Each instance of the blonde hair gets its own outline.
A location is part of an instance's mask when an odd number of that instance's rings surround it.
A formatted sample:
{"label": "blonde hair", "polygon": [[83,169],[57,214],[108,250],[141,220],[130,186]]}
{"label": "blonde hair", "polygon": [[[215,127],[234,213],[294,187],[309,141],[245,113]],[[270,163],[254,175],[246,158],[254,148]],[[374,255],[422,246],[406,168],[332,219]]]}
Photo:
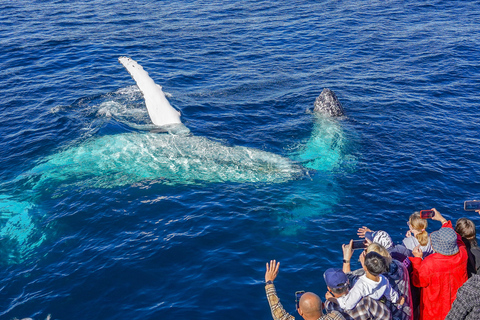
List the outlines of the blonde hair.
{"label": "blonde hair", "polygon": [[428,231],[427,233],[426,229],[428,225],[428,221],[426,219],[422,219],[419,212],[415,212],[409,217],[409,222],[412,228],[418,232],[415,236],[421,246],[425,246],[428,244],[429,240]]}
{"label": "blonde hair", "polygon": [[366,253],[373,252],[375,252],[379,254],[385,258],[387,266],[388,266],[391,264],[392,260],[392,258],[390,254],[386,248],[385,250],[385,247],[377,243],[372,243],[367,247],[366,252]]}

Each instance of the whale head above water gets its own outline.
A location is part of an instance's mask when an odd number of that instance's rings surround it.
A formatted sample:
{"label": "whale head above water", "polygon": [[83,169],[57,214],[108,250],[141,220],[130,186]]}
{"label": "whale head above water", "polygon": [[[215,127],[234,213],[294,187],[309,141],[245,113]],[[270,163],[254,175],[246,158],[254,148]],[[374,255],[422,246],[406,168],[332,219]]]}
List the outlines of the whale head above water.
{"label": "whale head above water", "polygon": [[344,112],[343,108],[341,104],[333,91],[327,88],[324,88],[320,95],[316,98],[314,105],[314,112],[319,114],[323,114],[327,116],[334,117],[343,116]]}

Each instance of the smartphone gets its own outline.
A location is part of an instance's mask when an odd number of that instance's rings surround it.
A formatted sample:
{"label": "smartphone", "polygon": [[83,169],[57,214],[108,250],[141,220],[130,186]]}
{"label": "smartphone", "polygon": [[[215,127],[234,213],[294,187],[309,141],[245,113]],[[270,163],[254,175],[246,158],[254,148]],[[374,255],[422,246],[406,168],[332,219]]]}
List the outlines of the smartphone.
{"label": "smartphone", "polygon": [[353,250],[360,249],[364,249],[368,247],[366,240],[353,240],[352,243],[352,248]]}
{"label": "smartphone", "polygon": [[421,210],[420,213],[420,218],[424,219],[428,219],[432,218],[435,214],[434,210]]}
{"label": "smartphone", "polygon": [[295,294],[296,307],[297,309],[299,308],[299,304],[301,296],[306,292],[302,290],[303,291],[296,291]]}
{"label": "smartphone", "polygon": [[480,208],[480,201],[478,200],[472,200],[468,201],[465,201],[464,204],[464,210],[467,211],[472,211],[479,210]]}

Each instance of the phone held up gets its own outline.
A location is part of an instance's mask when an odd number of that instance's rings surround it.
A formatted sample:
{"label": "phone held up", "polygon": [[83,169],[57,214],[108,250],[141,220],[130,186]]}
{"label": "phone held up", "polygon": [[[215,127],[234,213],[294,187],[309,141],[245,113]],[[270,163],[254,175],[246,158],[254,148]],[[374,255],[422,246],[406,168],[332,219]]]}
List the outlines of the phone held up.
{"label": "phone held up", "polygon": [[435,214],[434,210],[421,210],[420,213],[420,218],[424,219],[428,219],[432,218]]}
{"label": "phone held up", "polygon": [[353,240],[352,243],[352,248],[353,250],[360,249],[364,249],[368,246],[366,241],[364,240]]}
{"label": "phone held up", "polygon": [[480,201],[478,200],[471,200],[469,201],[465,201],[464,204],[464,210],[467,211],[471,211],[480,210]]}
{"label": "phone held up", "polygon": [[299,309],[299,304],[301,296],[306,292],[302,290],[303,291],[296,291],[295,294],[296,308]]}

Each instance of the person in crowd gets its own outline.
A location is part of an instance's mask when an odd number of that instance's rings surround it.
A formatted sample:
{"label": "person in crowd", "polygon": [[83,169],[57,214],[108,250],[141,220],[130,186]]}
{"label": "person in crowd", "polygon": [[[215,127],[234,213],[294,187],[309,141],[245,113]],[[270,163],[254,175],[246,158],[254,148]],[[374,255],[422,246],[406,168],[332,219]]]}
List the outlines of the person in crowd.
{"label": "person in crowd", "polygon": [[411,251],[417,246],[420,245],[420,249],[422,250],[424,258],[433,252],[431,247],[430,238],[426,230],[428,225],[427,219],[422,219],[419,212],[414,212],[409,218],[407,224],[409,227],[409,231],[407,231],[405,239],[403,241],[404,246]]}
{"label": "person in crowd", "polygon": [[391,319],[390,311],[385,304],[369,297],[363,297],[352,310],[342,310],[336,300],[341,297],[349,293],[349,281],[345,273],[340,269],[329,268],[325,271],[324,276],[328,291],[325,296],[326,297],[325,308],[327,312],[339,311],[347,320],[370,320],[379,319],[377,320]]}
{"label": "person in crowd", "polygon": [[[424,258],[433,253],[433,249],[431,247],[431,243],[430,238],[426,230],[428,226],[428,219],[422,219],[419,212],[414,212],[409,218],[407,225],[409,226],[409,230],[406,234],[406,238],[403,240],[403,244],[408,250],[412,251],[416,246],[420,245],[420,249],[423,253],[423,258]],[[411,292],[412,306],[414,313],[415,320],[419,317],[420,289],[411,285]],[[409,272],[413,271],[410,265]]]}
{"label": "person in crowd", "polygon": [[378,300],[384,297],[393,303],[396,303],[400,301],[400,295],[394,290],[393,290],[388,280],[382,275],[386,270],[387,267],[385,259],[379,254],[375,252],[371,252],[366,254],[364,250],[360,256],[360,261],[365,272],[365,275],[360,276],[349,292],[345,295],[336,299],[336,301],[343,310],[352,310],[362,298],[368,296],[376,300]]}
{"label": "person in crowd", "polygon": [[[390,253],[381,245],[376,243],[372,243],[365,249],[365,253],[376,252],[385,258],[386,262],[386,272],[382,274],[386,277],[393,289],[399,293],[404,298],[404,302],[400,308],[387,300],[386,303],[392,314],[392,318],[395,320],[400,319],[405,320],[412,319],[412,312],[413,308],[411,296],[411,292],[409,272],[403,263],[391,257]],[[342,246],[344,257],[343,271],[347,273],[350,282],[354,282],[361,276],[365,274],[363,268],[352,273],[350,267],[350,261],[353,254],[352,249],[352,239],[349,244]]]}
{"label": "person in crowd", "polygon": [[456,298],[452,305],[451,309],[444,320],[476,320],[480,319],[480,274],[475,274],[466,282],[458,289]]}
{"label": "person in crowd", "polygon": [[376,252],[383,256],[387,263],[387,271],[383,274],[387,279],[394,290],[398,292],[405,299],[405,303],[399,308],[387,300],[386,303],[392,314],[392,319],[397,320],[410,320],[413,316],[412,312],[413,308],[411,296],[410,281],[409,271],[407,269],[400,261],[393,259],[388,251],[382,246],[376,243],[372,243],[366,248],[366,253],[372,252]]}
{"label": "person in crowd", "polygon": [[442,227],[438,230],[430,234],[431,243],[434,253],[423,259],[423,253],[418,245],[412,252],[414,256],[409,258],[411,260],[413,270],[411,276],[413,285],[421,289],[420,314],[420,320],[444,319],[450,310],[452,304],[455,299],[457,291],[468,279],[467,272],[467,266],[468,256],[465,245],[458,234],[453,229],[451,221],[447,221],[436,209],[432,209],[436,213],[431,219],[442,222]]}
{"label": "person in crowd", "polygon": [[469,219],[465,218],[459,218],[456,223],[455,230],[462,238],[462,240],[465,244],[467,249],[468,257],[467,271],[469,279],[473,274],[480,273],[480,249],[477,242],[476,235],[476,227],[473,221]]}
{"label": "person in crowd", "polygon": [[[269,264],[268,261],[266,265],[265,282],[265,288],[273,319],[276,320],[294,320],[295,317],[287,313],[283,307],[276,293],[275,287],[273,283],[277,276],[279,271],[280,262],[277,263],[275,260],[271,260]],[[301,297],[297,309],[298,312],[301,317],[306,320],[346,320],[339,311],[333,311],[325,315],[322,312],[322,301],[317,294],[310,292],[306,292]]]}
{"label": "person in crowd", "polygon": [[410,261],[406,258],[412,256],[411,251],[402,245],[395,245],[392,240],[390,236],[387,232],[381,230],[377,231],[373,231],[367,227],[363,226],[357,230],[357,235],[361,238],[365,238],[369,243],[373,242],[381,245],[387,249],[393,258],[405,264],[406,267],[410,269]]}

